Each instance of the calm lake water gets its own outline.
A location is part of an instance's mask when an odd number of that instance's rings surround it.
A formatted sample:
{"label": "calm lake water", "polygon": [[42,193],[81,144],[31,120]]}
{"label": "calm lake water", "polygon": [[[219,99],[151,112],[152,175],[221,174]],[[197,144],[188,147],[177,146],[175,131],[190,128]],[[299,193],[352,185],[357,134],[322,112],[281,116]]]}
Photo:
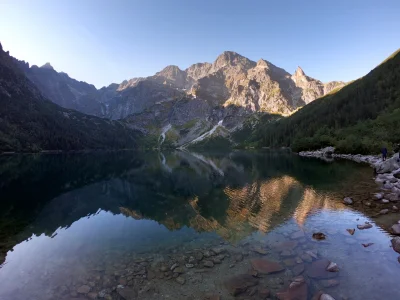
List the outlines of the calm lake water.
{"label": "calm lake water", "polygon": [[[300,299],[311,299],[316,292],[323,291],[336,299],[400,299],[398,288],[400,269],[396,254],[390,246],[390,236],[367,216],[342,204],[344,194],[360,186],[373,188],[372,170],[367,166],[345,161],[328,163],[314,159],[301,158],[286,152],[258,152],[196,153],[177,151],[141,154],[126,152],[57,155],[0,156],[0,300],[51,299],[213,299],[235,299],[274,299],[277,292],[287,289],[295,276],[303,276],[307,286]],[[280,265],[280,271],[264,275],[256,265],[258,258],[276,262]],[[232,282],[231,278],[242,274],[251,274],[256,282],[243,288],[235,298],[231,290],[247,281]],[[374,225],[370,230],[357,230],[353,236],[347,230],[367,221]],[[327,272],[323,260],[334,262],[339,266],[339,272]],[[326,240],[319,241],[312,238],[315,232],[324,232]],[[366,248],[361,244],[374,243]]]}

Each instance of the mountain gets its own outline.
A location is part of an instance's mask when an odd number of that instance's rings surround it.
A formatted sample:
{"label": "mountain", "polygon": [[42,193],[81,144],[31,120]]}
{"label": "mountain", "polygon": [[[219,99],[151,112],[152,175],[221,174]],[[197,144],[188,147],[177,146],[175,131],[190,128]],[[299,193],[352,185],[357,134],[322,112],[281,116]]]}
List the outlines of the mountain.
{"label": "mountain", "polygon": [[217,57],[213,63],[196,63],[184,70],[171,64],[153,76],[128,79],[119,84],[111,84],[98,90],[92,85],[74,80],[64,73],[58,73],[48,64],[41,67],[34,66],[30,67],[26,62],[17,62],[30,80],[34,82],[44,96],[63,107],[76,109],[84,113],[114,120],[125,119],[130,126],[149,136],[153,143],[164,144],[164,146],[181,147],[197,145],[204,140],[216,136],[228,141],[228,145],[236,143],[233,133],[245,127],[250,128],[258,119],[260,114],[270,114],[289,115],[299,108],[332,91],[343,86],[344,82],[330,82],[325,84],[306,75],[300,66],[293,75],[263,59],[255,62],[235,52],[227,51]]}
{"label": "mountain", "polygon": [[106,104],[107,108],[101,112],[102,116],[117,119],[123,118],[134,113],[140,113],[161,100],[165,101],[175,97],[198,97],[204,99],[213,106],[225,106],[232,104],[257,112],[276,113],[287,115],[299,108],[328,93],[335,88],[343,86],[344,82],[330,82],[325,84],[306,75],[300,67],[293,75],[265,60],[260,59],[257,63],[235,52],[227,51],[217,57],[213,63],[197,63],[184,70],[172,65],[166,67],[152,76],[145,78],[134,78],[119,85],[113,85],[106,88],[109,96],[107,100],[103,89],[95,95],[91,95],[91,100]]}
{"label": "mountain", "polygon": [[30,67],[28,63],[15,59],[15,61],[25,74],[38,88],[44,97],[65,108],[78,110],[79,112],[94,114],[93,112],[100,111],[100,104],[96,101],[85,101],[84,96],[97,92],[96,86],[70,78],[66,73],[55,71],[51,64],[47,63],[40,67],[34,65]]}
{"label": "mountain", "polygon": [[[4,52],[0,43],[0,151],[17,151],[64,150],[133,148],[137,147],[137,139],[141,135],[136,131],[130,129],[126,123],[118,121],[112,121],[93,116],[89,116],[73,110],[63,108],[47,100],[35,85],[25,75],[20,66],[8,53]],[[54,71],[49,64],[40,69],[50,72]]]}
{"label": "mountain", "polygon": [[253,141],[258,141],[260,146],[289,146],[296,151],[317,149],[327,146],[335,146],[338,152],[349,153],[375,153],[385,146],[390,150],[393,144],[400,142],[400,138],[398,130],[400,126],[400,48],[382,63],[365,76],[349,84],[337,91],[333,91],[329,94],[307,105],[289,117],[268,124],[261,122],[254,132]]}

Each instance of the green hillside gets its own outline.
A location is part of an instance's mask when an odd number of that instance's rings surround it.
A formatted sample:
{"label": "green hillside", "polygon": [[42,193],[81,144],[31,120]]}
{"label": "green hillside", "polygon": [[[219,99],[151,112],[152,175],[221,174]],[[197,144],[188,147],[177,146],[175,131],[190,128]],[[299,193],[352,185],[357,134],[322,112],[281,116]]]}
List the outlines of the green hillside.
{"label": "green hillside", "polygon": [[400,142],[400,50],[398,50],[368,74],[361,78],[347,85],[335,93],[330,94],[315,101],[304,107],[291,116],[268,125],[261,123],[253,134],[253,140],[258,142],[258,146],[290,146],[294,151],[311,150],[329,146],[335,146],[339,152],[348,153],[376,153],[383,146],[390,148],[395,143]]}

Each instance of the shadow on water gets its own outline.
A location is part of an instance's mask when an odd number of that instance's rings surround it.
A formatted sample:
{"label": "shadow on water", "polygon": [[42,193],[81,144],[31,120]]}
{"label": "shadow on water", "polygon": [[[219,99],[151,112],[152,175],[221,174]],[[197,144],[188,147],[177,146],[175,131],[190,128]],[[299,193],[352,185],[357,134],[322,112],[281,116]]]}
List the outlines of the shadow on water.
{"label": "shadow on water", "polygon": [[[0,156],[0,259],[0,263],[6,262],[0,273],[0,278],[17,279],[19,272],[37,271],[37,265],[48,264],[52,257],[57,267],[65,269],[65,265],[78,265],[85,270],[99,256],[102,263],[107,264],[109,252],[134,253],[175,253],[177,248],[187,251],[201,247],[208,243],[226,243],[235,247],[249,241],[252,248],[254,243],[267,243],[258,235],[266,236],[270,244],[276,232],[282,231],[285,236],[300,229],[309,232],[341,219],[343,224],[336,224],[332,232],[359,214],[348,210],[341,202],[342,191],[369,177],[372,170],[365,166],[346,161],[331,163],[300,157],[284,151],[205,153],[176,151],[163,153],[103,152],[80,154]],[[0,295],[16,295],[13,299],[22,299],[28,294],[35,294],[35,286],[40,291],[44,280],[26,279],[26,288],[21,291],[12,285],[7,289],[0,287]],[[50,265],[44,276],[50,276],[54,282],[64,281],[66,276],[76,276],[76,267],[67,275]],[[79,282],[71,281],[66,289],[78,286]],[[26,262],[27,252],[35,257]],[[99,277],[104,287],[104,274]],[[94,289],[100,289],[96,282]]]}

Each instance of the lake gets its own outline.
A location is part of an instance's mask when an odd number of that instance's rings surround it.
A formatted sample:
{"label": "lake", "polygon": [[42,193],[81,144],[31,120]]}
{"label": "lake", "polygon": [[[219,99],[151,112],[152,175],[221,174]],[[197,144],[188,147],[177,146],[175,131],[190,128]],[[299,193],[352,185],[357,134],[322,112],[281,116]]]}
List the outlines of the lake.
{"label": "lake", "polygon": [[[390,236],[366,210],[345,206],[341,200],[348,195],[368,198],[377,189],[372,179],[372,168],[345,160],[330,163],[310,158],[302,158],[285,151],[266,151],[260,152],[235,151],[220,153],[199,153],[184,151],[139,153],[129,151],[62,154],[0,156],[0,300],[95,299],[277,299],[310,299],[321,291],[337,299],[399,299],[398,282],[400,267],[396,253],[390,246]],[[357,224],[373,224],[371,229],[357,230]],[[323,233],[324,239],[313,238],[314,233]]]}

